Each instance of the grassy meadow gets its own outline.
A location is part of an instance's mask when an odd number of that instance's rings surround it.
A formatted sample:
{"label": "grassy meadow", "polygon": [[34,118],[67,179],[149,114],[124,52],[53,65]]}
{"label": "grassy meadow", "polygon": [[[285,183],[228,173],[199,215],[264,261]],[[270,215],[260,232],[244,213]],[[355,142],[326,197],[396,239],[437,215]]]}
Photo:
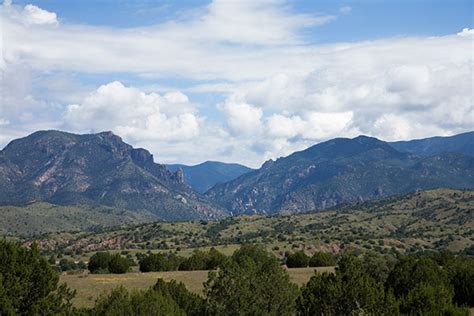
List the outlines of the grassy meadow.
{"label": "grassy meadow", "polygon": [[[75,289],[77,292],[73,302],[76,307],[89,307],[93,306],[96,298],[103,293],[107,293],[114,288],[121,285],[130,290],[135,289],[143,290],[155,284],[157,279],[161,278],[166,281],[175,280],[184,284],[187,289],[195,293],[201,294],[203,290],[203,284],[207,279],[208,275],[208,271],[168,271],[166,272],[150,272],[146,273],[134,272],[123,274],[90,274],[86,275],[78,274],[62,274],[60,278],[60,283],[66,283],[71,289]],[[322,267],[320,268],[296,268],[288,269],[291,281],[300,286],[308,281],[313,274],[315,270],[319,272],[333,272],[335,267]]]}

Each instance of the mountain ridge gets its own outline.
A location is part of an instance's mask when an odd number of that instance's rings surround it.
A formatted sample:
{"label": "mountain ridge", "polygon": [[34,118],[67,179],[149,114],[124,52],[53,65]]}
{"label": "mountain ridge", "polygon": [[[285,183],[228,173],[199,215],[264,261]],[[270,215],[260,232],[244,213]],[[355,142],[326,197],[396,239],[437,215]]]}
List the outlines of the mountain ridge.
{"label": "mountain ridge", "polygon": [[405,141],[389,142],[390,146],[402,152],[407,152],[421,156],[428,156],[438,154],[445,152],[454,152],[474,156],[474,131],[472,131],[450,136],[437,136],[428,138],[411,140]]}
{"label": "mountain ridge", "polygon": [[163,219],[191,219],[221,217],[226,215],[225,210],[213,204],[184,184],[181,172],[172,173],[163,165],[154,163],[152,154],[141,148],[135,148],[123,142],[121,138],[110,132],[80,135],[58,131],[40,131],[20,139],[12,140],[0,153],[0,185],[4,189],[0,191],[0,205],[16,205],[42,201],[62,205],[103,205],[133,210],[147,210]]}
{"label": "mountain ridge", "polygon": [[[326,208],[342,203],[350,203],[375,199],[426,189],[444,187],[461,189],[474,187],[474,156],[470,155],[473,132],[465,133],[446,138],[432,138],[396,143],[385,142],[376,138],[363,135],[353,138],[335,138],[312,146],[284,157],[265,162],[259,169],[253,170],[237,164],[228,164],[210,161],[195,166],[175,165],[163,165],[154,162],[153,155],[145,149],[132,147],[112,132],[80,135],[53,130],[36,132],[28,136],[11,141],[0,153],[0,205],[21,205],[38,202],[45,202],[60,205],[106,206],[125,210],[146,211],[163,220],[209,219],[248,213],[293,213]],[[234,179],[224,183],[217,183],[203,195],[196,192],[186,182],[190,170],[198,169],[199,176],[194,179],[202,185],[201,193],[210,186],[208,180],[216,181],[214,176],[222,177],[230,167],[237,168],[238,174],[230,174]],[[181,169],[188,166],[188,174]]]}
{"label": "mountain ridge", "polygon": [[388,143],[372,137],[360,136],[352,139],[338,138],[323,142],[274,161],[267,161],[260,169],[253,171],[225,184],[214,186],[206,195],[228,209],[232,214],[251,213],[290,213],[308,211],[312,209],[322,209],[342,203],[369,200],[424,189],[441,187],[470,188],[474,187],[474,157],[459,153],[444,153],[433,156],[420,157],[410,153],[398,151]]}

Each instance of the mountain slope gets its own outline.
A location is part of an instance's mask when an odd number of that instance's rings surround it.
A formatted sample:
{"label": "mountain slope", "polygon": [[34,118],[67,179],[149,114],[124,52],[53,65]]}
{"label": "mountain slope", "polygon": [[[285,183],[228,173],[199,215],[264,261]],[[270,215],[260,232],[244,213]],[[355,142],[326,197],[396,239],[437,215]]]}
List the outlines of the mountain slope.
{"label": "mountain slope", "polygon": [[184,173],[184,181],[199,193],[204,193],[218,183],[224,183],[232,180],[252,170],[245,166],[238,164],[225,163],[212,161],[205,161],[207,162],[192,166],[177,164],[166,165],[172,172],[176,172],[180,167]]}
{"label": "mountain slope", "polygon": [[[92,234],[76,233],[52,234],[37,242],[45,249],[60,249],[72,252],[79,250],[83,252],[112,249],[143,249],[150,245],[164,246],[166,250],[180,250],[180,254],[189,253],[198,247],[216,246],[222,251],[232,251],[238,243],[261,243],[278,256],[283,256],[288,249],[295,251],[299,249],[310,253],[316,251],[367,251],[390,252],[394,250],[401,253],[415,251],[448,249],[455,252],[474,246],[474,218],[472,212],[474,208],[474,191],[443,189],[436,189],[378,200],[334,207],[323,211],[280,216],[238,216],[217,221],[201,222],[180,222],[174,223],[164,222],[116,228]],[[190,234],[195,237],[189,239]]]}
{"label": "mountain slope", "polygon": [[266,162],[260,169],[253,171],[225,184],[218,185],[206,193],[208,197],[221,204],[234,214],[247,213],[294,213],[330,207],[342,203],[362,201],[424,189],[441,187],[462,188],[474,188],[474,157],[456,153],[446,153],[430,157],[420,157],[397,151],[387,143],[374,138],[360,136],[353,139],[339,138],[315,145],[305,150],[277,160]]}
{"label": "mountain slope", "polygon": [[224,216],[225,211],[209,202],[183,183],[182,174],[170,172],[165,166],[153,162],[153,156],[145,149],[136,149],[125,143],[117,136],[110,132],[85,135],[78,135],[56,131],[40,131],[21,139],[14,140],[0,152],[0,205],[18,205],[41,201],[62,205],[103,205],[132,210],[147,210],[165,220],[208,218]]}
{"label": "mountain slope", "polygon": [[468,155],[474,156],[474,132],[468,132],[448,137],[435,137],[423,139],[406,141],[390,142],[389,144],[398,151],[410,153],[420,156],[432,156],[447,152],[456,153],[462,153]]}
{"label": "mountain slope", "polygon": [[104,228],[153,222],[158,220],[158,217],[146,211],[136,211],[124,210],[103,206],[61,206],[42,202],[38,202],[23,206],[0,206],[0,235],[29,236],[65,231],[76,231],[87,232],[100,230]]}

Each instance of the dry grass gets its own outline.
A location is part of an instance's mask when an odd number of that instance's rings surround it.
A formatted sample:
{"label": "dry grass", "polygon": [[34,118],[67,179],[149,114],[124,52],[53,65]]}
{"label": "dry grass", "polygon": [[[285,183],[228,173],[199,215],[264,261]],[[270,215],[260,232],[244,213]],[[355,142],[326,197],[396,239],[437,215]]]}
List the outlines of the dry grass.
{"label": "dry grass", "polygon": [[[183,282],[190,291],[201,294],[203,290],[203,284],[207,279],[208,271],[172,271],[168,272],[130,273],[121,275],[115,274],[99,274],[95,275],[91,274],[85,277],[81,275],[62,275],[60,279],[60,283],[66,283],[71,288],[77,291],[76,297],[73,302],[78,307],[90,307],[94,304],[95,300],[100,294],[109,292],[112,289],[121,285],[129,289],[145,289],[155,284],[156,280],[161,278],[166,281],[175,280],[179,282]],[[324,268],[298,268],[288,269],[291,281],[299,285],[306,283],[314,273],[314,269],[320,272],[334,272],[334,267],[326,267]]]}

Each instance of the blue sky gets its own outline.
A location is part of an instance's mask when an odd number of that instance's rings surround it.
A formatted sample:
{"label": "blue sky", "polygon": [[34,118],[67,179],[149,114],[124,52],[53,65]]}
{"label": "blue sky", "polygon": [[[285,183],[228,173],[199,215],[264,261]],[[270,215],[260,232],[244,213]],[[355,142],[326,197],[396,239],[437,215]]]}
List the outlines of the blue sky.
{"label": "blue sky", "polygon": [[58,1],[6,1],[1,8],[2,22],[2,54],[0,62],[2,97],[0,108],[0,148],[16,137],[24,136],[38,129],[58,129],[81,133],[112,130],[133,145],[150,149],[158,162],[198,163],[207,160],[238,162],[255,167],[268,159],[281,156],[333,137],[366,134],[388,140],[408,139],[438,135],[449,135],[469,130],[474,126],[473,93],[473,1],[293,1],[275,0],[253,1]]}
{"label": "blue sky", "polygon": [[[309,33],[312,40],[321,43],[341,41],[354,41],[406,35],[443,35],[455,33],[465,27],[473,28],[473,2],[468,0],[390,0],[386,1],[376,0],[341,1],[328,0],[324,1],[309,1],[299,0],[290,2],[291,11],[308,13],[321,14],[339,15],[341,7],[350,7],[352,12],[340,18],[336,23],[331,23]],[[145,1],[79,0],[59,1],[46,0],[42,1],[14,1],[22,6],[31,3],[49,11],[56,12],[62,21],[66,23],[72,23],[109,26],[125,28],[131,27],[148,26],[179,18],[209,4],[209,1]]]}

